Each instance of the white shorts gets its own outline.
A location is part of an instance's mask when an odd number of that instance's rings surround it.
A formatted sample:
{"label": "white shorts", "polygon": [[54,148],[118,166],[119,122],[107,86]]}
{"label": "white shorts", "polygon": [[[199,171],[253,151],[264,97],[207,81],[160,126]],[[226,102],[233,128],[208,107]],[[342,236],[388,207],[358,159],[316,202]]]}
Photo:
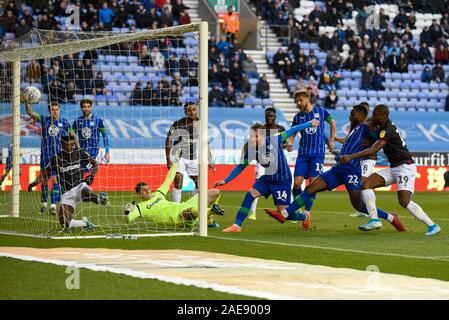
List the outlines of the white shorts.
{"label": "white shorts", "polygon": [[90,189],[91,191],[91,188],[84,182],[64,193],[61,197],[61,204],[69,205],[73,208],[75,208],[77,204],[81,202],[82,200],[82,190],[86,188]]}
{"label": "white shorts", "polygon": [[363,160],[360,162],[361,166],[361,173],[362,177],[368,177],[372,174],[376,164],[376,160],[368,159],[364,160]]}
{"label": "white shorts", "polygon": [[199,163],[198,159],[190,160],[191,159],[186,159],[181,157],[178,164],[177,173],[181,173],[184,176],[188,176],[190,177],[199,175]]}
{"label": "white shorts", "polygon": [[256,169],[256,179],[258,179],[264,175],[265,173],[265,168],[261,165],[258,163],[257,162]]}
{"label": "white shorts", "polygon": [[415,164],[404,164],[397,167],[391,168],[386,168],[376,172],[376,173],[384,178],[385,182],[385,187],[396,183],[398,191],[406,190],[413,193],[414,191],[415,181],[417,169]]}

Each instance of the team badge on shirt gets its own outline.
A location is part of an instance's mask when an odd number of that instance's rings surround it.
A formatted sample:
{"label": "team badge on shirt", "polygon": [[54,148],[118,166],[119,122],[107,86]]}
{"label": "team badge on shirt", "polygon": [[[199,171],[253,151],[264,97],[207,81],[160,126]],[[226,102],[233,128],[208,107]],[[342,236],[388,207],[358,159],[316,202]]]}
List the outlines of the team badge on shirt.
{"label": "team badge on shirt", "polygon": [[59,127],[52,124],[48,128],[48,134],[53,137],[55,137],[59,134],[60,130],[60,128]]}
{"label": "team badge on shirt", "polygon": [[89,127],[85,127],[81,130],[83,131],[81,132],[83,137],[86,139],[90,138],[92,135],[92,131]]}
{"label": "team badge on shirt", "polygon": [[385,137],[386,133],[386,131],[384,130],[382,130],[379,135],[380,139],[383,139]]}

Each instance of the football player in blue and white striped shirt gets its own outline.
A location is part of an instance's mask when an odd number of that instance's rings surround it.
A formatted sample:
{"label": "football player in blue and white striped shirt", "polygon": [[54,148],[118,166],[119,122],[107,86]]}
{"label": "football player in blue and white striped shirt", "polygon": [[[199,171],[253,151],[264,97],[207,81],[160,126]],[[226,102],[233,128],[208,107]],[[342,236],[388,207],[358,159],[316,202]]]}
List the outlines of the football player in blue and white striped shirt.
{"label": "football player in blue and white striped shirt", "polygon": [[[326,138],[325,131],[325,121],[330,125],[330,132],[329,143],[330,151],[333,152],[336,129],[336,125],[335,121],[329,112],[325,109],[319,106],[313,105],[309,90],[300,90],[295,93],[295,101],[300,112],[296,114],[293,120],[292,126],[308,122],[313,119],[320,121],[319,127],[307,128],[300,131],[301,136],[299,144],[298,154],[295,166],[293,190],[293,196],[297,198],[303,191],[301,187],[304,180],[311,179],[321,174],[324,166]],[[288,150],[291,151],[296,134],[288,139]],[[310,228],[310,220],[303,222],[303,229],[306,230]],[[305,208],[306,212],[310,213],[311,208],[307,205]]]}
{"label": "football player in blue and white striped shirt", "polygon": [[[321,174],[308,185],[304,192],[293,201],[289,207],[283,210],[279,210],[265,209],[266,213],[275,219],[282,223],[288,220],[296,220],[305,221],[310,220],[310,214],[306,211],[303,213],[297,210],[306,205],[312,206],[315,193],[327,190],[331,191],[344,183],[350,198],[352,206],[358,211],[366,213],[368,212],[361,195],[361,172],[360,159],[356,158],[342,164],[337,158],[337,165],[333,167],[329,170]],[[371,131],[365,122],[367,115],[367,111],[365,107],[361,105],[356,105],[352,110],[350,115],[351,131],[346,138],[343,146],[340,152],[341,157],[358,153],[366,148],[366,139],[377,140],[377,133]],[[399,231],[406,231],[396,214],[387,214],[389,213],[377,208],[377,212],[380,217],[388,221]]]}
{"label": "football player in blue and white striped shirt", "polygon": [[234,168],[226,179],[216,182],[214,186],[221,186],[226,184],[238,176],[253,159],[262,165],[265,169],[264,175],[257,179],[252,188],[246,194],[235,219],[235,223],[229,227],[223,230],[223,232],[240,232],[242,224],[247,217],[252,203],[255,199],[261,196],[268,198],[271,194],[278,210],[282,210],[290,205],[291,199],[291,193],[292,175],[285,155],[281,144],[286,141],[288,137],[297,132],[306,128],[318,126],[320,122],[313,118],[310,122],[295,126],[285,131],[266,137],[266,130],[262,124],[256,123],[251,127],[250,138],[243,148],[242,157],[242,163]]}
{"label": "football player in blue and white striped shirt", "polygon": [[82,99],[80,102],[80,107],[82,111],[83,115],[76,119],[73,123],[72,128],[77,135],[79,140],[80,147],[89,154],[92,158],[96,159],[98,154],[100,141],[100,135],[102,135],[105,149],[105,157],[106,162],[110,162],[110,155],[109,142],[106,128],[103,120],[100,118],[92,114],[92,100],[88,99]]}

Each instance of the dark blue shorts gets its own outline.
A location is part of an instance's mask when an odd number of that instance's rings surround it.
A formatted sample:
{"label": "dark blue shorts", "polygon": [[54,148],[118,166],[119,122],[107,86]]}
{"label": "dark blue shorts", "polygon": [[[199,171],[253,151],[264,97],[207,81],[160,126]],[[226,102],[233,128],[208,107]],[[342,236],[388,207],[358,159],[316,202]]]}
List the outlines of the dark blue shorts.
{"label": "dark blue shorts", "polygon": [[344,184],[347,190],[360,190],[361,186],[361,167],[359,166],[356,167],[351,165],[340,165],[332,167],[331,169],[320,175],[326,182],[328,186],[328,190],[333,190],[339,186]]}
{"label": "dark blue shorts", "polygon": [[272,194],[274,205],[290,205],[291,201],[291,192],[292,182],[290,181],[277,182],[269,181],[263,179],[259,179],[254,183],[253,188],[256,190],[263,196],[267,198]]}
{"label": "dark blue shorts", "polygon": [[318,155],[304,156],[298,155],[295,166],[294,175],[295,177],[300,176],[304,177],[306,179],[320,175],[322,173],[324,165],[324,160],[325,154],[316,154]]}

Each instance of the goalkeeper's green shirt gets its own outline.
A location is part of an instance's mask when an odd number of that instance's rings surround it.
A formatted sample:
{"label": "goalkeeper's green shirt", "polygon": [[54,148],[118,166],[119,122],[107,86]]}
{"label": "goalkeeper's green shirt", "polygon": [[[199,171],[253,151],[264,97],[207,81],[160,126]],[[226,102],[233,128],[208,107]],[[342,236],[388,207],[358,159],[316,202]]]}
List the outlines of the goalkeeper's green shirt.
{"label": "goalkeeper's green shirt", "polygon": [[132,222],[140,216],[151,222],[154,222],[159,224],[163,223],[170,224],[175,224],[182,223],[184,219],[179,215],[185,210],[199,207],[198,206],[198,197],[195,196],[185,202],[179,203],[171,202],[166,199],[166,195],[168,192],[171,184],[175,177],[177,168],[177,164],[173,164],[170,169],[163,183],[152,195],[151,199],[141,202],[129,213],[128,222]]}

